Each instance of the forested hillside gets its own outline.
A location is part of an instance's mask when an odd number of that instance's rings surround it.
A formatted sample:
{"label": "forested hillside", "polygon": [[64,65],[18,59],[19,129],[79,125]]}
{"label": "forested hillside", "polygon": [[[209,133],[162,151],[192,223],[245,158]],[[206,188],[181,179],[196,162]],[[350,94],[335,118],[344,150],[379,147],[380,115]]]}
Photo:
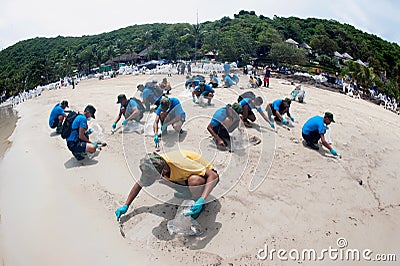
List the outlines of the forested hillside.
{"label": "forested hillside", "polygon": [[[88,74],[94,68],[121,55],[136,55],[148,47],[148,52],[145,59],[194,60],[203,58],[206,53],[213,52],[220,61],[236,61],[247,62],[255,57],[260,64],[273,62],[278,65],[293,64],[307,66],[316,62],[330,70],[348,75],[364,86],[374,86],[387,93],[399,97],[400,71],[400,49],[399,45],[385,41],[378,37],[361,31],[350,25],[331,20],[326,20],[311,18],[307,19],[276,17],[270,18],[247,11],[241,11],[232,18],[224,17],[219,20],[197,24],[158,24],[135,25],[114,31],[93,36],[44,38],[36,38],[22,41],[0,52],[0,90],[11,94],[21,89],[29,89],[41,84],[49,83],[70,74],[75,70],[82,74]],[[367,67],[349,61],[345,67],[339,65],[334,55],[335,51],[348,54],[367,63]],[[284,41],[289,38],[312,47],[312,53],[287,45]]]}

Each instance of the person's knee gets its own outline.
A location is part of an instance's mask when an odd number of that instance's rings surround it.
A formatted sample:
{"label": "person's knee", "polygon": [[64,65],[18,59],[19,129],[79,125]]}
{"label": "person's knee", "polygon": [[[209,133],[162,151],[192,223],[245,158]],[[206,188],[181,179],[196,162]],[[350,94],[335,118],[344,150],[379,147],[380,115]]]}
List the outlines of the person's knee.
{"label": "person's knee", "polygon": [[96,147],[92,144],[87,144],[86,147],[86,152],[93,153],[96,151]]}
{"label": "person's knee", "polygon": [[182,122],[176,122],[178,123],[174,123],[173,126],[174,130],[179,131],[180,130],[182,126]]}
{"label": "person's knee", "polygon": [[197,175],[191,175],[188,180],[188,186],[199,186],[204,185],[206,181],[204,177]]}

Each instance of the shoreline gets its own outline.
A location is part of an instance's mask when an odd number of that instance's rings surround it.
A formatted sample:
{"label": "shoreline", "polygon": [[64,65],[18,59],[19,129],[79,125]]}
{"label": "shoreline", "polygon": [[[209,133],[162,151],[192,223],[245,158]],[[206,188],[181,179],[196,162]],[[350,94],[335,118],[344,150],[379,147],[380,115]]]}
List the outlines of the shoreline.
{"label": "shoreline", "polygon": [[0,148],[0,160],[1,160],[9,149],[11,147],[12,143],[9,139],[12,135],[16,127],[19,118],[18,117],[18,113],[17,111],[13,109],[11,105],[7,105],[5,106],[1,106],[0,109],[0,126],[1,130],[0,135],[0,139],[1,143]]}

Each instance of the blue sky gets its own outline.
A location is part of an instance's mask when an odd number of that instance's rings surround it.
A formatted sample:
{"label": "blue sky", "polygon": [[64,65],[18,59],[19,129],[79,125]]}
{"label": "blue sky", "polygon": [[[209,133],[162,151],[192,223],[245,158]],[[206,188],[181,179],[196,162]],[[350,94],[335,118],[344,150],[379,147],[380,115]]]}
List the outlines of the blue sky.
{"label": "blue sky", "polygon": [[198,11],[200,22],[217,20],[225,16],[232,17],[241,10],[255,11],[257,15],[261,14],[271,18],[275,15],[282,17],[296,16],[302,18],[312,17],[337,20],[342,23],[348,23],[363,31],[374,34],[388,41],[400,44],[400,17],[397,13],[400,9],[400,1],[392,0],[338,0],[334,1],[322,0],[283,1],[257,0],[167,0],[136,1],[72,0],[66,1],[50,0],[2,0],[0,12],[0,49],[3,49],[20,41],[36,37],[74,36],[91,35],[107,32],[135,24],[143,24],[159,22],[169,23],[182,22],[196,23],[196,12]]}

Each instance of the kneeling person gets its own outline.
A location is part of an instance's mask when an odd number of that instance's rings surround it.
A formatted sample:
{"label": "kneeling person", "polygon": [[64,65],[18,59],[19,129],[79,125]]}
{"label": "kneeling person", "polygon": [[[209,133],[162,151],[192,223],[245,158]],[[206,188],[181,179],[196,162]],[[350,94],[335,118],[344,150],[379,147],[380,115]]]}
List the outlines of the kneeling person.
{"label": "kneeling person", "polygon": [[337,152],[329,145],[325,139],[324,135],[326,131],[325,125],[328,126],[331,122],[335,123],[333,118],[333,114],[327,111],[324,116],[325,117],[317,116],[313,117],[308,120],[303,126],[302,131],[302,136],[308,146],[313,149],[319,150],[318,143],[319,139],[321,139],[323,145],[330,151],[332,155],[337,156]]}
{"label": "kneeling person", "polygon": [[120,104],[120,111],[117,117],[112,126],[113,129],[115,129],[118,122],[121,118],[122,114],[123,115],[125,119],[122,123],[122,125],[126,125],[129,121],[134,120],[138,122],[143,118],[143,115],[144,109],[141,103],[139,100],[133,99],[127,99],[125,94],[119,94],[117,98],[117,104]]}
{"label": "kneeling person", "polygon": [[239,127],[240,118],[239,116],[242,112],[242,107],[239,103],[235,103],[232,105],[228,104],[228,105],[217,110],[214,114],[207,128],[209,132],[214,138],[218,147],[226,147],[231,148],[231,142],[229,133],[234,131],[235,129]]}
{"label": "kneeling person", "polygon": [[196,103],[196,98],[197,96],[197,100],[200,96],[202,96],[208,100],[208,105],[211,105],[211,101],[214,95],[214,90],[210,85],[206,84],[202,81],[195,89],[192,93],[193,101],[194,102]]}
{"label": "kneeling person", "polygon": [[151,153],[147,154],[145,158],[141,159],[139,167],[142,173],[139,181],[136,182],[132,188],[124,205],[115,211],[117,220],[119,220],[121,215],[126,213],[130,205],[139,193],[143,187],[151,186],[157,180],[166,185],[170,186],[178,191],[174,196],[185,197],[181,191],[185,191],[188,198],[196,199],[195,203],[191,208],[191,212],[185,215],[197,218],[202,209],[206,199],[213,189],[219,180],[219,176],[210,163],[198,153],[186,150],[179,150],[163,154]]}

